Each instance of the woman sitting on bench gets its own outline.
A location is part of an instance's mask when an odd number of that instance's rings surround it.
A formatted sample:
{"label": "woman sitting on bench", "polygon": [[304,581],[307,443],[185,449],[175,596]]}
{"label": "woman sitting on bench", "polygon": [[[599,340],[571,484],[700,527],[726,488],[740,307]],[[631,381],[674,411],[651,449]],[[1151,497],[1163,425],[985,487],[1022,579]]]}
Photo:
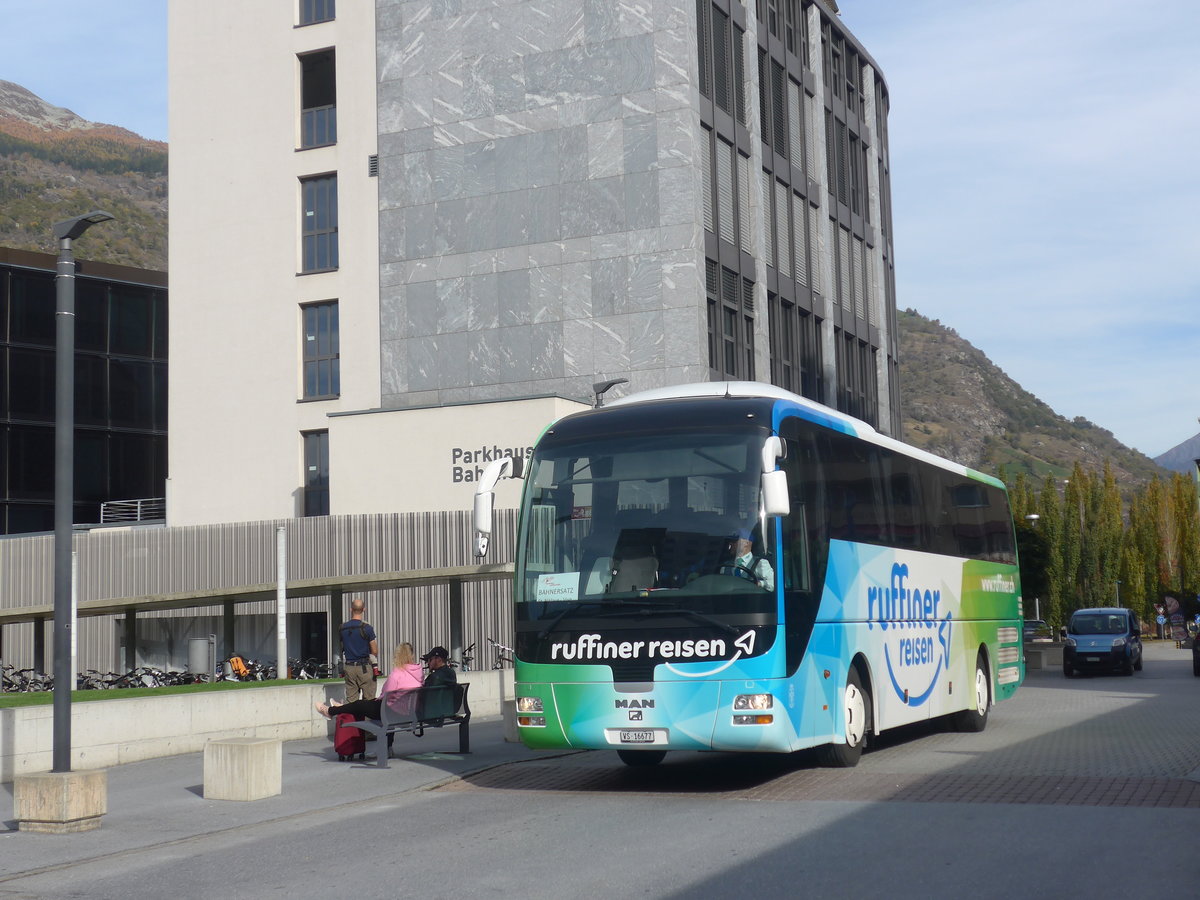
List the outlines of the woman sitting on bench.
{"label": "woman sitting on bench", "polygon": [[358,719],[381,719],[381,696],[389,691],[404,689],[419,688],[423,685],[422,669],[415,661],[414,649],[410,643],[405,642],[398,645],[393,656],[393,666],[377,698],[368,700],[362,699],[343,704],[333,703],[328,704],[316,703],[316,710],[324,717],[330,719],[342,714],[352,714]]}

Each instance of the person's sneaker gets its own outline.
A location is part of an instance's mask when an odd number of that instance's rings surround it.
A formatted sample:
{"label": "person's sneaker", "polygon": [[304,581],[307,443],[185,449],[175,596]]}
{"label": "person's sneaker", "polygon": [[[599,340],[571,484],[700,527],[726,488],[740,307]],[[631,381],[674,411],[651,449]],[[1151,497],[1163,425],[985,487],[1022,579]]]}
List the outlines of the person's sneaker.
{"label": "person's sneaker", "polygon": [[315,704],[315,706],[317,712],[327,719],[331,719],[330,708],[328,705],[319,702]]}

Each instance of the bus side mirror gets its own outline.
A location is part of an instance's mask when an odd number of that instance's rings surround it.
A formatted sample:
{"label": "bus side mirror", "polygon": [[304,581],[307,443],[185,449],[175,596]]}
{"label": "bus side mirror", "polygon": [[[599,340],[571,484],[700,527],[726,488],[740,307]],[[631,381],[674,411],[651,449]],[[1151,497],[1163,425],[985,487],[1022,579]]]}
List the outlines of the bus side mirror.
{"label": "bus side mirror", "polygon": [[790,503],[786,473],[776,467],[777,461],[786,457],[786,446],[778,436],[770,436],[765,440],[762,455],[762,488],[763,510],[766,515],[786,515],[790,513]]}
{"label": "bus side mirror", "polygon": [[482,558],[487,554],[492,529],[494,501],[494,488],[499,479],[504,476],[521,477],[524,471],[524,460],[505,456],[494,460],[486,467],[478,483],[474,499],[473,523],[476,534],[475,556]]}

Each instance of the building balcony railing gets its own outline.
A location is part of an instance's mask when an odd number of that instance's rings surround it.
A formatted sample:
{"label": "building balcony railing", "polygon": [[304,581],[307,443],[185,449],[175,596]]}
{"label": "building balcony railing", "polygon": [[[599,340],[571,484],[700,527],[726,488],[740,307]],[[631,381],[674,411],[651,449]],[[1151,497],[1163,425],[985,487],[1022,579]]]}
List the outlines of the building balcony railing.
{"label": "building balcony railing", "polygon": [[337,138],[336,105],[314,107],[302,110],[301,123],[302,130],[301,139],[301,149],[305,149],[336,144]]}
{"label": "building balcony railing", "polygon": [[101,504],[101,524],[115,524],[165,521],[165,498],[150,498],[148,499],[109,501]]}

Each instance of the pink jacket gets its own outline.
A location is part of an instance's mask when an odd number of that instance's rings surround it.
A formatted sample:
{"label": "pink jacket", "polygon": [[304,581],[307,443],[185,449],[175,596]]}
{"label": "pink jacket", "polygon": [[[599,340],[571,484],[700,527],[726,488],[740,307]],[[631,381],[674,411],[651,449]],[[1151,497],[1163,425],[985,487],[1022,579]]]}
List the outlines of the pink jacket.
{"label": "pink jacket", "polygon": [[421,687],[423,683],[422,668],[414,662],[392,669],[381,689],[381,693],[393,690]]}

